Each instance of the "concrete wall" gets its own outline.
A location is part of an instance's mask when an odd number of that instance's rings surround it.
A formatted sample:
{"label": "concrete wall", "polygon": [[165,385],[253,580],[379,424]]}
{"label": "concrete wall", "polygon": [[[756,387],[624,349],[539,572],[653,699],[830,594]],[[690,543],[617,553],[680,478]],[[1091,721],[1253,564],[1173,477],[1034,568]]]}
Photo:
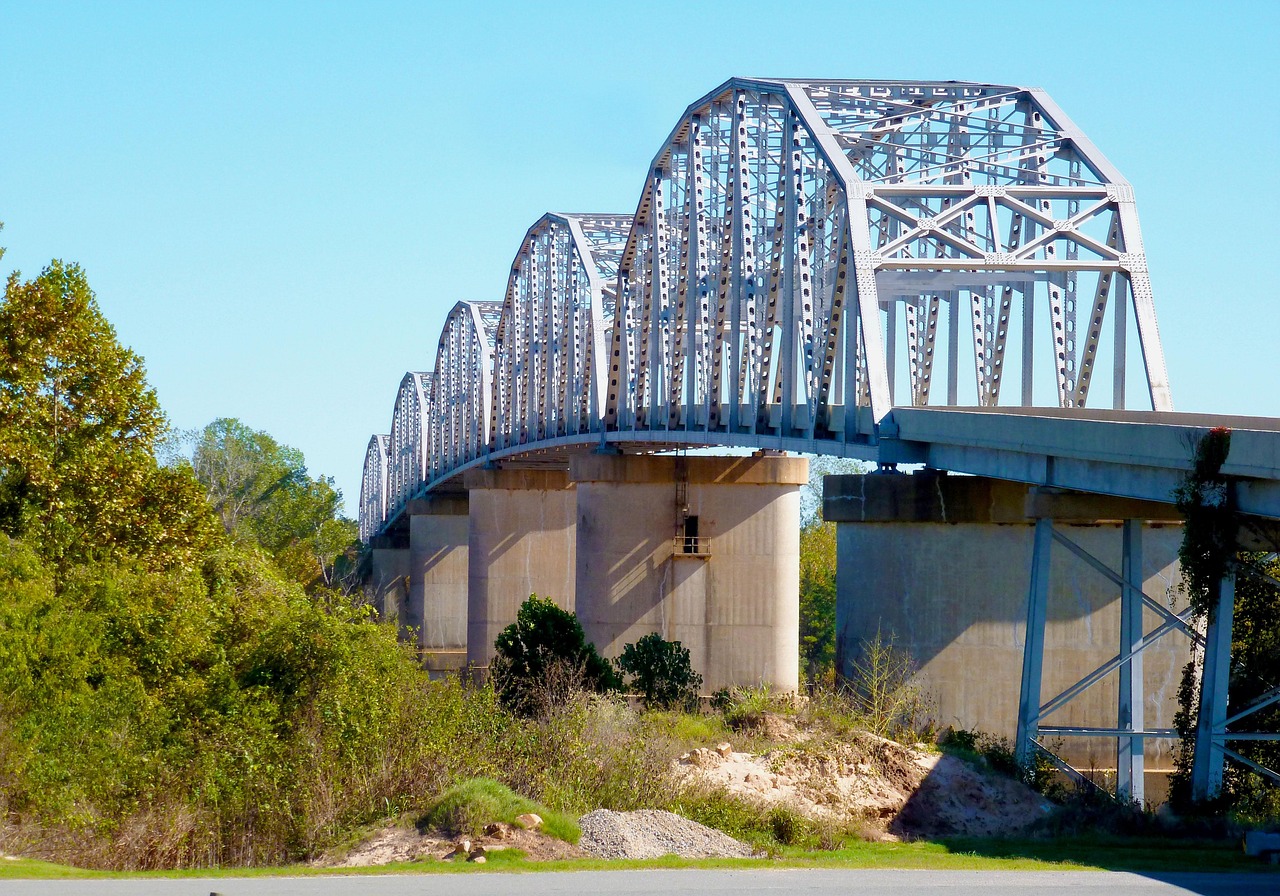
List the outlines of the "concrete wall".
{"label": "concrete wall", "polygon": [[[693,665],[704,677],[704,691],[766,682],[786,691],[798,688],[799,485],[807,481],[807,460],[794,457],[666,457],[593,455],[574,458],[570,473],[577,486],[577,613],[587,635],[606,656],[617,657],[624,645],[654,631],[689,648]],[[701,554],[688,554],[675,549],[685,516],[698,516]]]}
{"label": "concrete wall", "polygon": [[566,473],[558,471],[489,469],[469,471],[464,479],[469,495],[468,597],[467,660],[476,667],[487,667],[494,652],[494,641],[502,629],[514,622],[520,604],[533,593],[550,599],[563,608],[573,610],[575,589],[575,495]]}
{"label": "concrete wall", "polygon": [[[936,702],[939,722],[987,731],[1013,739],[1016,725],[1034,527],[1024,520],[1027,487],[959,477],[921,477],[917,483],[871,495],[865,488],[909,483],[915,476],[848,477],[835,492],[851,499],[841,509],[828,479],[826,513],[838,518],[837,550],[837,661],[842,672],[850,674],[861,643],[879,633],[910,653],[921,668],[917,678]],[[1055,545],[1052,560],[1042,699],[1047,700],[1119,653],[1119,587],[1060,545]],[[1146,724],[1150,727],[1171,727],[1180,672],[1188,657],[1188,639],[1173,633],[1143,653]],[[1175,559],[1182,532],[1176,524],[1154,524],[1143,529],[1143,570],[1146,592],[1169,606],[1179,575]],[[1047,725],[1115,726],[1117,676],[1114,672],[1042,722]],[[1057,529],[1115,571],[1122,565],[1120,525],[1055,522]],[[1115,739],[1064,738],[1062,755],[1078,767],[1115,768]],[[1148,740],[1147,755],[1153,767],[1169,768],[1171,742]],[[1147,631],[1158,624],[1154,613],[1146,611]]]}
{"label": "concrete wall", "polygon": [[410,536],[410,566],[408,600],[403,622],[415,629],[424,665],[429,671],[442,673],[462,668],[466,661],[468,610],[468,583],[469,509],[467,495],[433,496],[411,502],[408,509]]}

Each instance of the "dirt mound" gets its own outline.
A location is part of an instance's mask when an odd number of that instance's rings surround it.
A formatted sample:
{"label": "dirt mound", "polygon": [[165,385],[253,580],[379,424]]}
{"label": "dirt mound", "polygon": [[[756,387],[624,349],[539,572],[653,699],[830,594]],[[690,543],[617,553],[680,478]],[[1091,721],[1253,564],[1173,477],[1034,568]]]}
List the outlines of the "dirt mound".
{"label": "dirt mound", "polygon": [[[396,862],[442,860],[456,849],[461,838],[447,836],[436,829],[420,832],[412,826],[393,826],[380,829],[350,849],[328,852],[311,864],[324,867],[366,867]],[[513,848],[522,850],[531,861],[542,861],[586,857],[587,853],[575,846],[540,832],[505,826],[498,827],[498,835],[484,835],[469,839],[473,848],[482,847],[490,853]]]}
{"label": "dirt mound", "polygon": [[591,855],[602,858],[648,859],[671,855],[689,858],[751,857],[752,851],[750,847],[723,833],[670,812],[655,810],[624,812],[597,810],[582,817],[579,823],[582,829],[581,848]]}
{"label": "dirt mound", "polygon": [[953,757],[911,748],[865,733],[841,741],[812,739],[789,744],[758,754],[700,748],[682,756],[675,767],[687,782],[721,787],[762,806],[787,805],[811,819],[841,823],[870,821],[890,836],[933,836],[945,834],[983,836],[1018,833],[1051,811],[1049,803],[1021,782],[975,767]]}

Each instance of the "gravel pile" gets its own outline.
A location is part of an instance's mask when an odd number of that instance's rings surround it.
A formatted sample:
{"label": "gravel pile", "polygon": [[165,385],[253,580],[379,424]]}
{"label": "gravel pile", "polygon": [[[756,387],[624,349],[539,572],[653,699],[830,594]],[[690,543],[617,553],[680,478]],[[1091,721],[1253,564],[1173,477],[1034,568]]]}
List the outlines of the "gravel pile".
{"label": "gravel pile", "polygon": [[578,820],[582,831],[579,847],[594,857],[644,859],[672,855],[689,858],[749,857],[753,854],[749,846],[723,833],[669,812],[656,810],[643,810],[631,812],[617,812],[597,809]]}

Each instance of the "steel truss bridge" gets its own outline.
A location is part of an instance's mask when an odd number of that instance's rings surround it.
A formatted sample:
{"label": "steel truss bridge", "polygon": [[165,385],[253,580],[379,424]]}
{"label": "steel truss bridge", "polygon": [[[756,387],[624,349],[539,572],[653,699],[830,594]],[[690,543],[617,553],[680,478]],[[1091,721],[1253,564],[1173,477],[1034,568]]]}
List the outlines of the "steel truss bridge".
{"label": "steel truss bridge", "polygon": [[358,522],[365,541],[399,524],[410,499],[452,485],[466,469],[496,462],[563,465],[572,450],[656,451],[709,446],[751,447],[853,457],[885,464],[913,463],[1101,494],[1166,502],[1189,467],[1191,443],[1215,424],[1236,429],[1226,472],[1235,477],[1240,510],[1260,518],[1280,519],[1280,422],[1174,415],[1133,189],[1046,93],[1038,89],[964,82],[805,81],[732,79],[689,105],[651,161],[634,214],[547,214],[530,227],[514,256],[504,296],[456,303],[445,320],[432,369],[404,374],[388,434],[372,436],[366,453]]}

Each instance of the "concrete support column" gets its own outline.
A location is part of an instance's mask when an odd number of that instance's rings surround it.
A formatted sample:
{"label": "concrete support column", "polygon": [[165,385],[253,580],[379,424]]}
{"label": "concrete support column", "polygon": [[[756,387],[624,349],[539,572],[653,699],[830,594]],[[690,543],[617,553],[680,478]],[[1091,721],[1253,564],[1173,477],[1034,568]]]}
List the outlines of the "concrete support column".
{"label": "concrete support column", "polygon": [[408,540],[405,532],[394,532],[374,537],[371,542],[372,573],[367,594],[369,601],[383,620],[402,622],[408,597],[408,583],[410,571],[410,552]]}
{"label": "concrete support column", "polygon": [[406,609],[401,622],[416,633],[415,642],[421,651],[423,664],[433,674],[460,670],[465,666],[467,657],[469,504],[467,494],[432,494],[410,502],[406,509],[410,530],[409,583]]}
{"label": "concrete support column", "polygon": [[616,657],[628,643],[654,631],[689,648],[694,669],[704,676],[704,693],[726,687],[768,684],[786,692],[798,688],[799,486],[807,482],[808,464],[805,458],[776,456],[728,457],[667,457],[594,454],[573,457],[571,475],[577,487],[577,613],[588,637],[605,656]]}
{"label": "concrete support column", "polygon": [[566,472],[517,469],[478,469],[467,472],[464,482],[469,494],[467,663],[480,668],[487,667],[494,653],[494,641],[502,629],[514,622],[520,605],[533,593],[548,598],[564,609],[574,610],[575,552],[575,494]]}
{"label": "concrete support column", "polygon": [[[1150,719],[1172,720],[1188,643],[1179,633],[1145,644],[1140,662],[1129,664],[1127,725],[1122,721],[1117,644],[1123,635],[1132,644],[1142,641],[1142,598],[1127,580],[1167,607],[1166,592],[1181,579],[1175,562],[1182,531],[1171,506],[1035,488],[1012,482],[923,471],[917,473],[826,477],[823,516],[837,523],[837,671],[851,675],[864,642],[879,636],[910,654],[918,668],[916,680],[934,701],[937,722],[1011,737],[1027,759],[1037,730],[1045,743],[1061,743],[1060,757],[1077,767],[1109,771],[1117,756],[1117,737],[1150,726]],[[1125,737],[1134,753],[1143,742],[1150,773],[1172,768],[1172,738]],[[1141,776],[1145,769],[1131,752],[1127,767],[1131,776]],[[1137,780],[1129,781],[1130,793],[1142,792]],[[1124,570],[1127,531],[1129,568]]]}

